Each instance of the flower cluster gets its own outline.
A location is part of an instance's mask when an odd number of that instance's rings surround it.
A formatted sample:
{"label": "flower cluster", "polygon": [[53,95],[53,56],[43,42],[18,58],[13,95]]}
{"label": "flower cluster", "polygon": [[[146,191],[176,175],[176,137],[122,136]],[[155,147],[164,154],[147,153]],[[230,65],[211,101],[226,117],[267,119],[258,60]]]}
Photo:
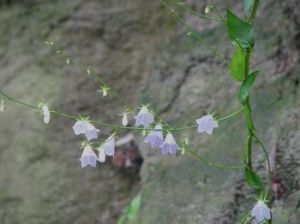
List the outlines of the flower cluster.
{"label": "flower cluster", "polygon": [[[101,144],[95,149],[98,151],[98,157],[92,146],[94,144],[90,141],[97,139],[102,132],[94,126],[88,118],[79,118],[72,127],[75,135],[84,135],[87,140],[83,145],[83,151],[80,159],[82,167],[90,166],[95,167],[97,162],[98,161],[102,163],[106,161],[106,156],[114,156],[115,152],[115,138],[114,133],[110,136]],[[144,142],[150,144],[151,148],[160,148],[161,154],[164,155],[171,155],[176,156],[179,147],[170,129],[164,129],[162,124],[158,123],[154,126],[155,118],[154,114],[149,110],[148,106],[143,105],[138,113],[134,116],[135,122],[135,126],[138,127],[142,126],[144,131],[149,131],[148,135],[145,137]],[[206,115],[196,120],[199,134],[205,132],[210,135],[212,134],[214,128],[218,127],[217,123],[211,115]],[[39,106],[40,110],[44,117],[44,121],[47,125],[50,120],[50,111],[47,104],[40,104]],[[122,124],[125,128],[128,124],[128,111],[122,112]]]}
{"label": "flower cluster", "polygon": [[85,167],[88,165],[95,168],[98,160],[101,164],[102,163],[106,161],[106,156],[114,156],[115,152],[115,142],[114,135],[111,135],[110,137],[105,140],[103,144],[102,144],[97,148],[96,149],[98,152],[98,157],[97,155],[92,148],[92,147],[89,143],[85,143],[84,145],[84,149],[82,153],[81,158],[79,159],[81,163],[81,167]]}
{"label": "flower cluster", "polygon": [[79,120],[74,124],[73,128],[75,135],[79,135],[84,134],[88,141],[89,141],[93,139],[97,139],[100,132],[100,130],[96,128],[86,119],[81,119],[83,120]]}
{"label": "flower cluster", "polygon": [[[163,128],[161,124],[156,124],[149,134],[145,137],[144,142],[150,144],[151,148],[161,148],[161,155],[167,155],[169,154],[175,156],[179,147],[174,137],[170,131],[167,132],[165,139],[164,140]],[[147,106],[143,106],[139,112],[135,117],[135,126],[142,126],[145,128],[149,128],[154,122],[154,116],[149,110]],[[205,132],[210,135],[212,134],[214,128],[218,127],[217,121],[215,121],[212,115],[206,115],[196,120],[198,128],[198,132],[201,133]]]}

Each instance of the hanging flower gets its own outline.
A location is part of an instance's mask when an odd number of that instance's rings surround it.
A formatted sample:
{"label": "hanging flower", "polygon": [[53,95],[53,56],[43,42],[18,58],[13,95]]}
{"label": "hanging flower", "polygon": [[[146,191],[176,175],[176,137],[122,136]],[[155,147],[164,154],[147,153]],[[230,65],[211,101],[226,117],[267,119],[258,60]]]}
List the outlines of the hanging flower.
{"label": "hanging flower", "polygon": [[44,118],[44,123],[48,124],[50,120],[50,112],[48,107],[47,104],[44,104],[41,109],[42,109],[42,111]]}
{"label": "hanging flower", "polygon": [[201,117],[202,118],[196,120],[196,122],[198,125],[198,133],[202,133],[205,132],[210,135],[212,134],[213,130],[213,129],[218,127],[218,123],[216,122],[212,116],[213,115],[208,115]]}
{"label": "hanging flower", "polygon": [[126,111],[125,110],[122,114],[122,124],[125,128],[128,124],[128,112]]}
{"label": "hanging flower", "polygon": [[256,219],[256,221],[260,224],[268,220],[271,220],[271,211],[263,201],[259,200],[251,211],[251,216]]}
{"label": "hanging flower", "polygon": [[93,150],[90,145],[87,145],[85,146],[80,159],[79,159],[81,163],[81,166],[82,168],[87,166],[90,165],[92,167],[96,167],[97,160],[97,156],[95,152]]}
{"label": "hanging flower", "polygon": [[170,154],[174,156],[175,156],[178,148],[178,146],[175,139],[174,139],[173,135],[169,132],[166,137],[163,143],[163,144],[160,145],[161,150],[161,154],[164,155]]}
{"label": "hanging flower", "polygon": [[105,162],[106,158],[105,150],[102,145],[98,147],[97,150],[99,152],[98,157],[98,161],[102,163]]}
{"label": "hanging flower", "polygon": [[145,127],[143,128],[149,128],[149,127],[154,121],[154,117],[152,113],[150,113],[147,107],[148,106],[142,106],[142,107],[138,114],[134,117],[136,121],[135,124],[135,126],[139,126],[141,125]]}
{"label": "hanging flower", "polygon": [[77,135],[84,134],[87,139],[88,140],[97,139],[99,134],[100,130],[96,128],[90,123],[89,124],[88,120],[79,120],[74,124],[73,128],[75,135]]}
{"label": "hanging flower", "polygon": [[102,146],[104,150],[105,155],[110,156],[114,156],[115,152],[115,141],[114,134],[112,135],[106,139]]}
{"label": "hanging flower", "polygon": [[161,131],[162,127],[160,124],[157,124],[154,128],[148,135],[145,139],[144,141],[145,143],[149,143],[150,144],[152,148],[156,148],[160,146],[163,142],[163,132]]}

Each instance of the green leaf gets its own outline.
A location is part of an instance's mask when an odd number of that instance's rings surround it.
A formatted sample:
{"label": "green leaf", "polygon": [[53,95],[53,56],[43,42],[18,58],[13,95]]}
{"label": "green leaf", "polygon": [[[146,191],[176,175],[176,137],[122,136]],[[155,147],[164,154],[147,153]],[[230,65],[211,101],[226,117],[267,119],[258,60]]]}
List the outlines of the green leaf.
{"label": "green leaf", "polygon": [[229,10],[227,10],[227,28],[229,36],[234,45],[238,46],[246,52],[250,52],[253,48],[254,44],[254,33],[253,29],[249,23],[239,18],[235,15]]}
{"label": "green leaf", "polygon": [[239,97],[242,104],[244,104],[245,103],[247,98],[249,94],[249,92],[252,86],[255,81],[257,75],[259,71],[255,71],[251,73],[250,73],[246,79],[242,84],[240,90]]}
{"label": "green leaf", "polygon": [[139,193],[131,202],[128,208],[127,209],[127,216],[129,220],[132,220],[136,219],[137,216],[140,208],[141,202],[141,194]]}
{"label": "green leaf", "polygon": [[138,195],[134,197],[130,203],[126,208],[124,211],[123,215],[120,217],[117,223],[118,224],[123,224],[127,223],[128,220],[132,221],[136,219],[138,215],[139,210],[141,205],[141,193],[138,194]]}
{"label": "green leaf", "polygon": [[255,0],[244,0],[244,10],[246,14],[251,8],[253,8],[253,6],[255,2]]}
{"label": "green leaf", "polygon": [[231,61],[230,68],[230,73],[233,78],[239,81],[243,81],[244,80],[244,76],[246,63],[246,59],[244,54],[242,50],[238,47],[237,47],[234,52],[233,57]]}
{"label": "green leaf", "polygon": [[248,167],[245,167],[245,172],[246,180],[249,186],[257,190],[263,190],[264,186],[262,180],[253,170]]}

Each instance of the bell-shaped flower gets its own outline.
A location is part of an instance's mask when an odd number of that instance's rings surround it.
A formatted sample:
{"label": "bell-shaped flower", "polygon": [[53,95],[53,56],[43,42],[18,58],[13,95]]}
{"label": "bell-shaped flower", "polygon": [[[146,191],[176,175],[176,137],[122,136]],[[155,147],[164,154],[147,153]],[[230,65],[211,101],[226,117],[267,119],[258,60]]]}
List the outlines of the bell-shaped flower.
{"label": "bell-shaped flower", "polygon": [[218,123],[214,119],[212,116],[213,115],[206,115],[196,120],[196,122],[198,125],[198,133],[202,133],[205,132],[210,135],[212,134],[213,130],[213,129],[218,127]]}
{"label": "bell-shaped flower", "polygon": [[110,137],[106,139],[102,146],[104,150],[105,155],[110,156],[114,156],[115,152],[115,140],[114,135],[111,135]]}
{"label": "bell-shaped flower", "polygon": [[178,146],[175,139],[174,139],[173,135],[169,132],[166,136],[165,140],[164,140],[163,144],[160,145],[161,150],[161,154],[164,155],[170,154],[174,156],[175,156],[178,148]]}
{"label": "bell-shaped flower", "polygon": [[87,166],[90,165],[92,167],[96,167],[97,160],[97,156],[95,152],[93,150],[90,145],[87,145],[85,146],[80,159],[81,165],[82,168]]}
{"label": "bell-shaped flower", "polygon": [[128,124],[128,115],[127,111],[126,111],[122,113],[122,124],[125,128]]}
{"label": "bell-shaped flower", "polygon": [[268,220],[271,220],[271,211],[268,207],[262,200],[258,201],[251,211],[251,216],[257,220],[258,224],[261,224]]}
{"label": "bell-shaped flower", "polygon": [[146,106],[142,106],[142,107],[138,114],[134,117],[136,121],[135,122],[135,126],[139,126],[141,125],[145,128],[149,128],[152,123],[154,122],[154,118],[153,114],[149,112],[148,108]]}
{"label": "bell-shaped flower", "polygon": [[148,135],[144,140],[145,143],[149,143],[150,144],[152,148],[156,148],[160,146],[163,142],[164,141],[163,137],[162,126],[159,124],[157,124],[154,128]]}
{"label": "bell-shaped flower", "polygon": [[50,120],[50,112],[48,107],[47,104],[44,104],[41,109],[44,117],[44,123],[48,124]]}
{"label": "bell-shaped flower", "polygon": [[84,134],[88,141],[89,140],[96,139],[98,138],[98,134],[100,131],[99,129],[95,128],[92,124],[88,123],[86,127],[87,129]]}
{"label": "bell-shaped flower", "polygon": [[77,135],[84,134],[87,139],[88,140],[97,139],[99,134],[100,130],[96,128],[90,123],[86,120],[79,120],[74,124],[73,128],[75,135]]}

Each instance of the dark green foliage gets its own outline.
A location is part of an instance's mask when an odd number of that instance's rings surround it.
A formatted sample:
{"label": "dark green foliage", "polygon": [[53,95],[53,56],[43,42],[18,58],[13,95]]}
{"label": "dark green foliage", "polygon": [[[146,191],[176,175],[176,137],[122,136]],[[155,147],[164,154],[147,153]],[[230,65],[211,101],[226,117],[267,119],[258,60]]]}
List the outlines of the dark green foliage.
{"label": "dark green foliage", "polygon": [[249,23],[239,18],[235,15],[229,10],[227,10],[227,30],[230,38],[234,45],[239,47],[246,53],[251,52],[252,49],[254,45],[254,33],[253,29]]}
{"label": "dark green foliage", "polygon": [[254,82],[255,82],[256,76],[258,73],[258,71],[255,71],[251,73],[247,76],[246,80],[242,83],[240,90],[239,97],[242,104],[245,104],[247,98],[249,94],[249,92]]}

